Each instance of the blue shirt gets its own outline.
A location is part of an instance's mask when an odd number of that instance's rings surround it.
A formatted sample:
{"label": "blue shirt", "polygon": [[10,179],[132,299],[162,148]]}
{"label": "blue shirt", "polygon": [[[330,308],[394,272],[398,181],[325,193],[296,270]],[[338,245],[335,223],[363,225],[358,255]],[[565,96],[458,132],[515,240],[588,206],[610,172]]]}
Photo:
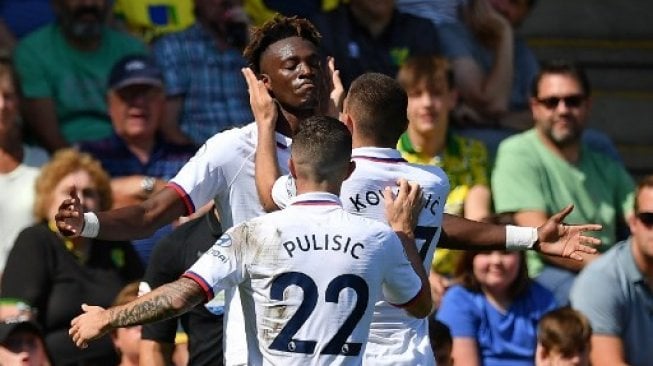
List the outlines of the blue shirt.
{"label": "blue shirt", "polygon": [[578,276],[572,288],[570,296],[572,306],[587,316],[593,329],[594,334],[611,336],[620,338],[623,343],[623,348],[626,362],[630,365],[639,366],[651,365],[653,358],[653,350],[651,346],[653,338],[653,292],[647,283],[646,278],[637,265],[634,258],[631,246],[636,245],[629,240],[618,243],[582,270]]}
{"label": "blue shirt", "polygon": [[[189,145],[171,145],[158,137],[148,162],[142,163],[127,147],[124,141],[115,134],[105,139],[85,143],[80,145],[80,150],[91,154],[101,162],[104,169],[114,178],[132,175],[144,175],[167,180],[171,179],[194,154],[195,148]],[[144,264],[147,264],[152,248],[157,241],[172,231],[172,225],[166,225],[155,232],[151,237],[132,241]]]}
{"label": "blue shirt", "polygon": [[487,366],[532,366],[534,362],[535,351],[536,347],[537,324],[542,315],[557,307],[553,294],[537,283],[531,282],[527,292],[514,300],[507,311],[503,313],[490,304],[482,292],[472,292],[459,285],[450,288],[444,295],[441,306],[437,313],[437,319],[448,325],[454,338],[472,338],[476,340],[482,365]]}
{"label": "blue shirt", "polygon": [[221,50],[216,47],[215,40],[198,22],[186,30],[163,37],[153,45],[153,56],[163,71],[167,96],[182,96],[183,104],[179,119],[179,124],[182,131],[199,146],[215,134],[229,128],[246,124],[253,119],[250,108],[246,83],[241,73],[241,68],[245,67],[246,63],[239,50],[232,48]]}

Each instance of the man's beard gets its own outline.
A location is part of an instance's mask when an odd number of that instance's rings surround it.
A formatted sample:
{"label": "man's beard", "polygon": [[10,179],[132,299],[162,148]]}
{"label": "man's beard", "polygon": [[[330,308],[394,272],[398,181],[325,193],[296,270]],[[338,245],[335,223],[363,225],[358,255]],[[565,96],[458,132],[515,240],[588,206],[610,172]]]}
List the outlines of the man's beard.
{"label": "man's beard", "polygon": [[548,132],[548,135],[555,145],[559,147],[564,147],[572,145],[578,143],[582,135],[582,131],[579,127],[575,127],[561,133],[557,133],[552,127]]}
{"label": "man's beard", "polygon": [[[101,36],[104,24],[105,12],[103,9],[95,7],[80,7],[70,14],[65,14],[60,17],[60,23],[66,34],[75,39],[86,41],[99,39]],[[82,20],[82,17],[87,14],[91,14],[95,17],[95,21]]]}

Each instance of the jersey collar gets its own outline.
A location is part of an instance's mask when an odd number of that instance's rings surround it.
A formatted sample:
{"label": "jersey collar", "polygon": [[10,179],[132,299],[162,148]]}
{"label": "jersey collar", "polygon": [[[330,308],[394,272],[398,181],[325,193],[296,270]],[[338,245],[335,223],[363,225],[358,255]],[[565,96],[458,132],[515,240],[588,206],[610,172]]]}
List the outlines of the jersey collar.
{"label": "jersey collar", "polygon": [[290,205],[333,205],[342,206],[341,202],[338,196],[331,193],[325,192],[309,192],[298,195],[290,200]]}
{"label": "jersey collar", "polygon": [[352,150],[352,159],[360,159],[391,163],[405,163],[406,161],[398,150],[390,148],[368,147],[360,147]]}

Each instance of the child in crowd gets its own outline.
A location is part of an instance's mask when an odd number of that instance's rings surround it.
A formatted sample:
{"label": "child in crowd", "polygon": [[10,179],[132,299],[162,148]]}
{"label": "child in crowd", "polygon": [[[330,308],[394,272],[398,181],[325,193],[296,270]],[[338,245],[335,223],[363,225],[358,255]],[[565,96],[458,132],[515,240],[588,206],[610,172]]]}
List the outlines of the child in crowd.
{"label": "child in crowd", "polygon": [[568,307],[564,307],[550,312],[544,315],[541,319],[538,326],[536,358],[535,359],[535,366],[589,366],[590,339],[592,333],[592,329],[587,318],[583,314],[578,311]]}

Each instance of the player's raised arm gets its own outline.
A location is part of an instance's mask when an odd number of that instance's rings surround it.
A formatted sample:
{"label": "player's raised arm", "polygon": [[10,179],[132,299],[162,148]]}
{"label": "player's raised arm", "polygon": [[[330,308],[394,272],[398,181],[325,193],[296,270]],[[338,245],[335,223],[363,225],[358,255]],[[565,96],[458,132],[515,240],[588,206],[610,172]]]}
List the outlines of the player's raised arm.
{"label": "player's raised arm", "polygon": [[600,239],[585,235],[584,232],[601,230],[601,225],[594,224],[568,225],[563,223],[564,218],[573,210],[573,205],[569,205],[547,220],[542,226],[535,228],[492,224],[473,221],[452,215],[444,215],[443,231],[441,237],[439,246],[452,249],[468,249],[485,250],[500,249],[525,250],[529,249],[538,251],[544,254],[573,259],[582,260],[582,253],[596,253],[595,246],[600,245]]}
{"label": "player's raised arm", "polygon": [[432,303],[428,278],[416,246],[414,232],[418,217],[423,204],[422,199],[421,189],[417,183],[410,183],[403,179],[399,181],[399,190],[395,198],[390,187],[386,187],[384,194],[386,217],[390,226],[400,238],[407,257],[416,273],[420,278],[422,285],[420,292],[415,299],[406,305],[406,311],[412,315],[421,318],[429,315],[432,311]]}
{"label": "player's raised arm", "polygon": [[69,334],[76,345],[81,348],[86,348],[88,343],[117,328],[152,322],[180,315],[205,300],[205,293],[198,283],[191,279],[183,277],[175,281],[162,286],[149,293],[138,298],[126,304],[106,309],[96,306],[82,305],[83,313],[72,320]]}
{"label": "player's raised arm", "polygon": [[179,194],[170,187],[166,187],[141,203],[114,210],[96,213],[84,213],[79,199],[72,189],[70,198],[63,201],[55,217],[57,227],[64,236],[73,237],[81,236],[86,237],[95,237],[106,240],[130,240],[148,237],[160,227],[169,223],[175,219],[188,213]]}
{"label": "player's raised arm", "polygon": [[276,179],[281,175],[277,162],[275,133],[278,114],[278,108],[274,100],[268,91],[263,81],[258,79],[254,73],[250,68],[243,68],[242,72],[245,78],[247,84],[250,97],[250,104],[257,126],[257,143],[255,161],[255,179],[258,196],[265,211],[268,212],[274,211],[279,209],[272,197],[272,188]]}

